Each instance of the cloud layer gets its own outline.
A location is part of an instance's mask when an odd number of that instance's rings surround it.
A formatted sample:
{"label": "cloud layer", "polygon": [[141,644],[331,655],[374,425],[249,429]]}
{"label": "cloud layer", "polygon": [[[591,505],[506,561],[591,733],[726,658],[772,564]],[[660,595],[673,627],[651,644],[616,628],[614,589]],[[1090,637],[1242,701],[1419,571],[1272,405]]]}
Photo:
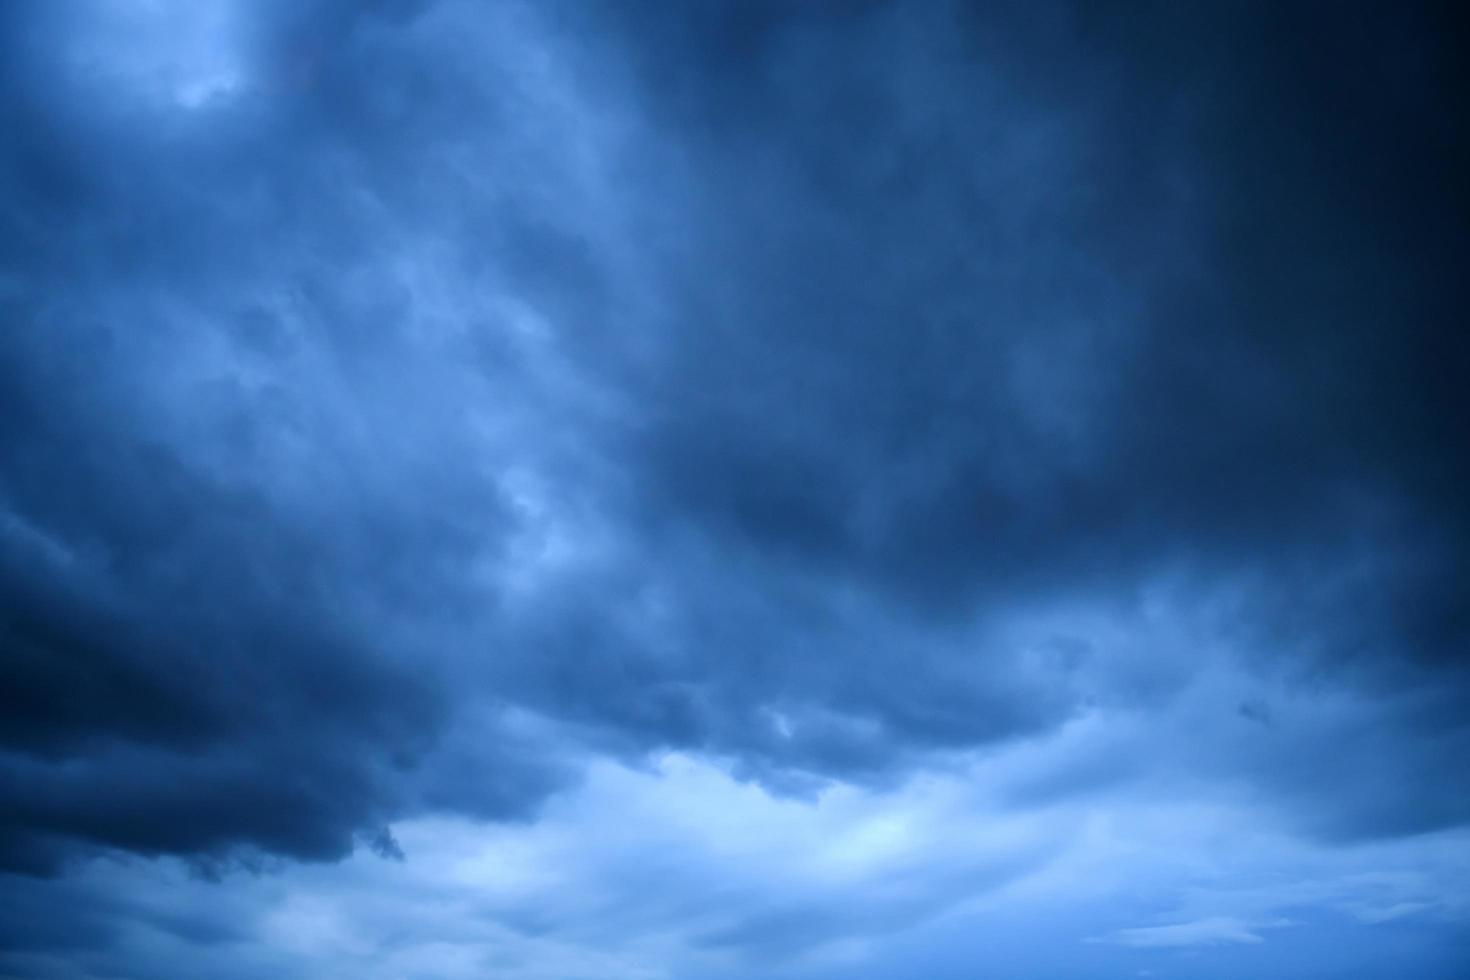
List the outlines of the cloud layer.
{"label": "cloud layer", "polygon": [[[171,975],[207,948],[213,976],[553,976],[896,975],[917,936],[934,941],[933,975],[968,975],[960,922],[1006,950],[1016,976],[1142,975],[1198,954],[1192,975],[1337,975],[1334,956],[1380,943],[1418,976],[1454,976],[1468,959],[1463,892],[1429,865],[1459,866],[1470,808],[1466,560],[1470,408],[1465,392],[1466,122],[1460,37],[1438,9],[1336,11],[1311,5],[965,6],[618,5],[77,0],[13,4],[0,18],[0,215],[0,870],[2,971],[20,976]],[[1136,818],[1158,829],[1159,851],[1117,824]],[[366,939],[406,915],[398,939]]]}

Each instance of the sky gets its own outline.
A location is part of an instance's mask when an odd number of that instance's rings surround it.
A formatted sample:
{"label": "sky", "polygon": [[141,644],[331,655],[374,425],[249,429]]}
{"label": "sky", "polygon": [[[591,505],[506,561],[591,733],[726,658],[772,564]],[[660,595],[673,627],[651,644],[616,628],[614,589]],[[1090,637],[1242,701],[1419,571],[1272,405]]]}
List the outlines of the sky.
{"label": "sky", "polygon": [[1452,7],[1417,3],[1043,3],[514,0],[11,0],[0,22],[0,977],[70,980],[809,980],[926,978],[1452,980],[1470,973],[1470,332],[1470,146],[1466,38]]}

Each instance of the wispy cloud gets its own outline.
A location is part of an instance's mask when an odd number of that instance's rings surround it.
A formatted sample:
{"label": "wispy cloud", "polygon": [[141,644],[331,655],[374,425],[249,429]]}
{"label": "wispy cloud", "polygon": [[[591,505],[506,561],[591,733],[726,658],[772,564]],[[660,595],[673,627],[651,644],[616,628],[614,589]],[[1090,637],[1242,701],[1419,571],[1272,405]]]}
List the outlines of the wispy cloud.
{"label": "wispy cloud", "polygon": [[1239,944],[1255,944],[1265,942],[1262,931],[1282,928],[1292,925],[1291,920],[1283,919],[1251,921],[1225,916],[1218,916],[1160,926],[1126,928],[1088,939],[1090,943],[1108,943],[1137,948],[1169,948]]}

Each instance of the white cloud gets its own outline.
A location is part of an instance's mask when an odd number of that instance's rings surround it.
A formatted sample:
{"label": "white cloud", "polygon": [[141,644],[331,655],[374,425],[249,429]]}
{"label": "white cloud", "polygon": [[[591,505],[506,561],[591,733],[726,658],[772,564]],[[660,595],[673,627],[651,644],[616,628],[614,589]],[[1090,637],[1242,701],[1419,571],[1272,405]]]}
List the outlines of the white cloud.
{"label": "white cloud", "polygon": [[1282,928],[1292,924],[1289,920],[1283,919],[1252,922],[1226,916],[1217,916],[1193,921],[1160,926],[1121,929],[1100,937],[1093,937],[1088,941],[1109,943],[1138,948],[1168,948],[1238,944],[1258,944],[1265,941],[1259,932],[1269,929]]}

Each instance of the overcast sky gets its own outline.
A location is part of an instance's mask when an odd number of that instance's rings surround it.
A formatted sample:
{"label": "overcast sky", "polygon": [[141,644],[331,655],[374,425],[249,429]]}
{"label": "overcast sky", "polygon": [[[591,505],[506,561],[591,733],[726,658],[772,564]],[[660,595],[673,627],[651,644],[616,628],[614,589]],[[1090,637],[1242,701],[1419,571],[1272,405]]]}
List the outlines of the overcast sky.
{"label": "overcast sky", "polygon": [[70,980],[613,980],[1111,978],[1452,980],[1470,975],[1470,157],[1468,56],[1452,12],[1414,3],[478,2],[471,0],[12,0],[0,21],[0,977]]}

